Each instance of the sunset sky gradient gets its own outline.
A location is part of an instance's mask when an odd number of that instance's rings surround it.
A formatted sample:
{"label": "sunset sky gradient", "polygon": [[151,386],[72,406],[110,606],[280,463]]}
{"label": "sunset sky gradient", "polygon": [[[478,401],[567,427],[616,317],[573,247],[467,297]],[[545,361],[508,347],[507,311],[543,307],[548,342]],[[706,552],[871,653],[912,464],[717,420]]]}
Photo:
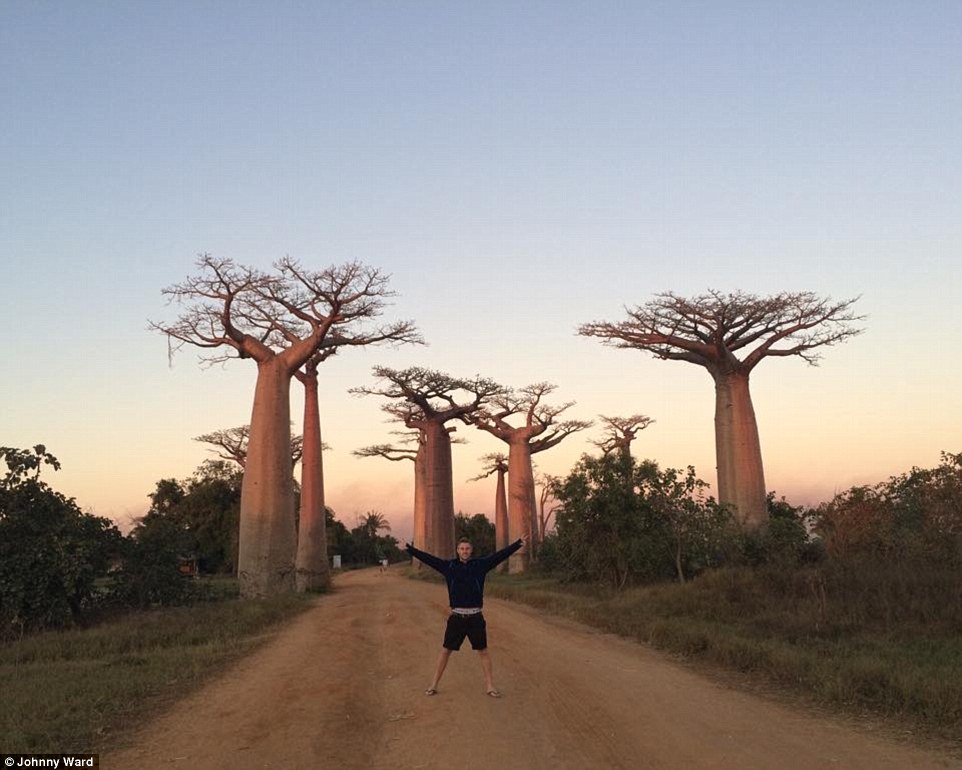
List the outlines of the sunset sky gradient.
{"label": "sunset sky gradient", "polygon": [[[815,503],[854,484],[875,482],[912,467],[937,465],[940,450],[962,451],[960,260],[962,244],[962,4],[946,2],[867,3],[547,2],[36,3],[14,0],[0,4],[0,326],[6,333],[0,380],[0,446],[44,444],[64,465],[49,481],[88,509],[129,526],[159,478],[187,476],[208,455],[192,436],[249,422],[255,370],[250,360],[202,370],[189,348],[170,357],[165,338],[147,331],[147,320],[171,320],[159,290],[191,273],[199,251],[266,268],[286,254],[318,268],[355,258],[390,272],[397,296],[386,318],[413,318],[429,344],[423,348],[346,350],[321,366],[321,403],[328,502],[346,524],[371,508],[384,512],[402,539],[410,533],[412,464],[352,458],[352,449],[391,439],[377,399],[349,396],[348,387],[372,383],[371,367],[419,365],[519,386],[548,379],[575,418],[642,412],[657,420],[635,443],[636,453],[675,467],[691,464],[714,486],[713,385],[706,371],[575,336],[580,322],[617,319],[659,291],[811,291],[841,299],[858,295],[866,333],[826,353],[818,369],[792,358],[764,361],[751,378],[769,487],[796,503]],[[493,513],[494,480],[466,483],[480,471],[477,457],[503,447],[487,433],[461,427],[468,444],[454,447],[455,505],[466,513]],[[536,458],[543,471],[564,474],[600,433],[595,428]],[[303,403],[294,383],[293,412]]]}

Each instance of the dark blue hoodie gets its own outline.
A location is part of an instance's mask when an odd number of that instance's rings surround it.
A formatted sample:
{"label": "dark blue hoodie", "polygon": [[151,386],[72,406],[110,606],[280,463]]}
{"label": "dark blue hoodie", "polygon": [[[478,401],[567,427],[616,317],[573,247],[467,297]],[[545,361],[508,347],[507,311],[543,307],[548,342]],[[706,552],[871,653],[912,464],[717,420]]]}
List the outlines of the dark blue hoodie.
{"label": "dark blue hoodie", "polygon": [[483,606],[483,593],[485,577],[487,573],[518,550],[523,544],[520,539],[511,545],[489,556],[471,559],[464,563],[458,559],[445,560],[407,544],[406,551],[443,575],[447,583],[451,608],[479,608]]}

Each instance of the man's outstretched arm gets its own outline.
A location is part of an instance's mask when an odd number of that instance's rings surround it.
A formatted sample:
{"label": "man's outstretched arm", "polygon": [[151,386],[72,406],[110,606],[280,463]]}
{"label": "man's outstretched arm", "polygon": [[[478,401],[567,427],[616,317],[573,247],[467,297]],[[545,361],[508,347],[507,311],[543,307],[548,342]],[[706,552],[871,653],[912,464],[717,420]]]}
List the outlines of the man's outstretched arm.
{"label": "man's outstretched arm", "polygon": [[528,536],[524,535],[513,543],[505,548],[490,555],[484,558],[486,570],[489,571],[495,568],[499,564],[505,560],[527,543]]}
{"label": "man's outstretched arm", "polygon": [[412,543],[407,543],[405,549],[408,553],[439,572],[444,576],[446,573],[447,562],[432,554],[420,550],[414,547]]}

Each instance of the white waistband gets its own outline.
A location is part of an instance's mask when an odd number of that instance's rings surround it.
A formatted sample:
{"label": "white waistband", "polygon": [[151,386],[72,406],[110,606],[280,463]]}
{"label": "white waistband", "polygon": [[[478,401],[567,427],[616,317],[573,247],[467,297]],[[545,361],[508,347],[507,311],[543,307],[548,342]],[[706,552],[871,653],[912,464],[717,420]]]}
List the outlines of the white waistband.
{"label": "white waistband", "polygon": [[460,615],[471,615],[480,614],[483,610],[480,608],[452,608],[452,613]]}

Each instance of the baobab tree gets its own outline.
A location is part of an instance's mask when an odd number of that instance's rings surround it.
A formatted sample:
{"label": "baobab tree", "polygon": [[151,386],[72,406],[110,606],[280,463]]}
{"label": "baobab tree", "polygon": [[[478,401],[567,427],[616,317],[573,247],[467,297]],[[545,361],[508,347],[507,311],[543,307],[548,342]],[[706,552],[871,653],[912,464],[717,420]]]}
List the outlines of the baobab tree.
{"label": "baobab tree", "polygon": [[[454,557],[454,513],[450,426],[445,425],[450,421],[463,418],[477,411],[489,398],[502,392],[502,387],[485,378],[459,379],[438,371],[417,367],[399,370],[375,366],[374,375],[380,382],[380,386],[353,388],[352,392],[362,395],[379,395],[394,401],[383,407],[384,411],[401,421],[410,429],[418,431],[423,438],[424,525],[426,550],[445,558]],[[467,395],[467,400],[457,401],[458,393]]]}
{"label": "baobab tree", "polygon": [[[384,444],[372,445],[355,450],[353,454],[361,458],[378,457],[394,462],[413,461],[414,467],[413,544],[419,548],[426,551],[426,512],[424,504],[425,486],[425,461],[423,448],[425,444],[425,437],[422,431],[415,431],[394,432],[404,436],[401,442],[405,446],[398,446],[394,444]],[[417,568],[422,563],[417,560],[411,560]]]}
{"label": "baobab tree", "polygon": [[[364,328],[360,322],[368,319],[392,293],[385,291],[376,298],[379,305],[358,306],[354,318],[344,318],[343,323],[333,328],[294,376],[304,387],[303,442],[302,473],[297,545],[295,564],[295,584],[298,591],[324,590],[330,583],[330,572],[327,557],[323,456],[325,446],[321,438],[319,406],[318,369],[322,363],[345,347],[380,344],[423,343],[412,323],[407,321],[390,323],[377,328]],[[263,303],[248,302],[243,306],[247,321],[282,342],[290,342],[297,339],[304,322],[294,313],[265,313]],[[305,271],[298,265],[289,262],[281,264],[293,280],[307,288],[307,296],[317,291],[318,274]]]}
{"label": "baobab tree", "polygon": [[[288,257],[274,264],[276,272],[270,275],[225,259],[202,255],[196,264],[200,273],[162,291],[169,300],[185,305],[185,311],[171,324],[153,322],[150,327],[166,335],[173,349],[186,343],[208,349],[228,348],[234,353],[216,355],[207,360],[221,361],[236,357],[253,359],[258,368],[241,500],[238,571],[242,597],[255,597],[293,590],[296,534],[293,522],[294,498],[290,444],[290,380],[323,345],[345,327],[349,336],[363,338],[353,329],[382,313],[386,297],[393,296],[387,287],[387,277],[375,269],[354,262],[310,272]],[[400,324],[409,334],[414,327],[406,322]]]}
{"label": "baobab tree", "polygon": [[[505,487],[505,476],[508,471],[508,457],[502,453],[488,453],[481,458],[483,465],[487,470],[470,480],[479,481],[497,472],[497,479],[495,501],[495,544],[496,550],[501,550],[510,544],[507,501]],[[507,571],[507,562],[502,562],[496,569],[500,571]]]}
{"label": "baobab tree", "polygon": [[605,456],[616,450],[626,456],[630,456],[630,446],[640,431],[647,427],[655,421],[646,415],[637,414],[629,417],[625,417],[598,415],[604,427],[605,432],[601,440],[591,442],[600,449]]}
{"label": "baobab tree", "polygon": [[580,326],[579,335],[601,338],[608,345],[647,351],[660,359],[683,361],[705,367],[715,382],[715,435],[719,501],[732,507],[745,528],[758,529],[767,525],[766,491],[758,430],[749,389],[750,373],[763,358],[797,356],[814,366],[820,358],[815,349],[841,343],[862,332],[854,324],[864,318],[851,310],[858,298],[836,301],[807,292],[785,293],[764,297],[741,292],[725,294],[713,291],[689,299],[670,292],[656,294],[652,301],[628,310],[628,319],[617,323],[593,322]]}
{"label": "baobab tree", "polygon": [[[570,402],[557,406],[549,406],[541,400],[555,390],[556,386],[543,382],[514,391],[507,391],[493,396],[487,405],[463,416],[463,420],[495,436],[509,445],[508,462],[508,515],[511,538],[528,535],[528,545],[509,558],[509,573],[525,571],[529,565],[539,529],[532,462],[532,455],[554,447],[571,434],[589,428],[592,422],[577,420],[556,421],[558,417],[575,404]],[[507,421],[512,417],[520,417],[523,424],[514,427]]]}
{"label": "baobab tree", "polygon": [[[195,437],[194,441],[209,444],[215,448],[207,450],[213,452],[222,459],[234,462],[243,470],[246,464],[250,426],[245,425],[227,429],[222,429]],[[292,467],[300,461],[303,449],[303,441],[301,435],[292,435],[291,442],[291,453]]]}

